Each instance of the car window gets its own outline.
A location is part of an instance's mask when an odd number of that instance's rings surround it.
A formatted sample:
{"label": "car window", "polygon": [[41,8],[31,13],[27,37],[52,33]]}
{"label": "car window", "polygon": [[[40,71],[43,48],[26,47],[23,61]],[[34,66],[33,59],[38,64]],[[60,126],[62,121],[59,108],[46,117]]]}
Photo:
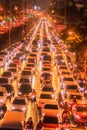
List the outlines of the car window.
{"label": "car window", "polygon": [[16,99],[13,101],[13,104],[18,104],[22,105],[25,104],[25,100],[21,100],[20,98],[20,100]]}
{"label": "car window", "polygon": [[54,124],[58,124],[58,119],[56,117],[52,117],[48,116],[50,117],[45,116],[43,122],[43,123]]}
{"label": "car window", "polygon": [[4,95],[3,92],[0,91],[0,96],[3,96]]}
{"label": "car window", "polygon": [[77,111],[80,112],[87,112],[87,107],[77,107]]}
{"label": "car window", "polygon": [[52,95],[50,94],[42,94],[41,93],[40,98],[47,99],[52,99]]}
{"label": "car window", "polygon": [[67,85],[67,89],[77,89],[78,87],[74,85]]}
{"label": "car window", "polygon": [[75,96],[76,98],[77,99],[82,99],[81,95],[70,95],[70,99],[74,99]]}
{"label": "car window", "polygon": [[56,105],[46,104],[44,108],[47,109],[54,109],[52,110],[57,109],[58,109],[58,106]]}
{"label": "car window", "polygon": [[11,73],[7,72],[5,72],[1,75],[4,76],[11,76]]}
{"label": "car window", "polygon": [[43,86],[42,91],[53,91],[53,88],[49,87],[44,87]]}
{"label": "car window", "polygon": [[8,83],[8,79],[2,78],[0,78],[0,83]]}
{"label": "car window", "polygon": [[19,82],[29,82],[29,79],[25,78],[22,78],[22,80],[21,78]]}
{"label": "car window", "polygon": [[63,78],[63,81],[73,81],[73,78]]}

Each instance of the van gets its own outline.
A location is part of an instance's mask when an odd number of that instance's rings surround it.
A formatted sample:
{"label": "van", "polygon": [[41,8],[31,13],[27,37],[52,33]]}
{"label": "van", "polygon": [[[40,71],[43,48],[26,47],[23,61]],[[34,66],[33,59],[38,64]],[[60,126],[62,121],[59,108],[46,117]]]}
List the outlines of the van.
{"label": "van", "polygon": [[0,130],[25,130],[25,117],[23,112],[13,111],[7,111],[3,119],[0,124]]}

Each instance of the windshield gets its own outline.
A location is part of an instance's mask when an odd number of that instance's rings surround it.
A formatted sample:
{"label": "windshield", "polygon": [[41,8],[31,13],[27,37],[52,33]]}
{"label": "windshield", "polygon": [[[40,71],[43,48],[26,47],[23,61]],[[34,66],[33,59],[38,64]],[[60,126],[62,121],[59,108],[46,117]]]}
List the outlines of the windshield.
{"label": "windshield", "polygon": [[25,105],[25,100],[19,99],[15,99],[13,102],[13,104],[16,104]]}
{"label": "windshield", "polygon": [[77,89],[77,86],[73,85],[67,85],[67,89]]}
{"label": "windshield", "polygon": [[8,79],[2,78],[0,78],[0,83],[8,83]]}
{"label": "windshield", "polygon": [[31,75],[31,72],[29,71],[24,71],[23,70],[22,75]]}
{"label": "windshield", "polygon": [[4,76],[11,76],[11,73],[9,72],[5,72],[1,75]]}
{"label": "windshield", "polygon": [[0,61],[3,61],[3,58],[0,58]]}
{"label": "windshield", "polygon": [[12,72],[16,72],[16,69],[7,69]]}
{"label": "windshield", "polygon": [[78,107],[77,108],[77,112],[87,112],[87,106],[83,107],[85,106],[80,107],[82,106]]}
{"label": "windshield", "polygon": [[69,75],[70,75],[70,72],[67,72],[63,71],[62,74]]}
{"label": "windshield", "polygon": [[80,99],[81,100],[82,99],[81,95],[70,95],[70,99],[74,99],[75,96],[77,98],[75,99]]}
{"label": "windshield", "polygon": [[47,104],[46,104],[44,108],[47,109],[54,109],[52,110],[57,109],[58,109],[58,106],[57,105]]}
{"label": "windshield", "polygon": [[25,82],[29,83],[29,79],[25,78],[23,78],[19,80],[21,81],[19,82],[27,83]]}
{"label": "windshield", "polygon": [[32,89],[30,85],[24,84],[26,85],[22,84],[20,87],[19,91],[25,94],[28,94],[32,92]]}
{"label": "windshield", "polygon": [[53,93],[53,88],[49,87],[44,87],[43,86],[42,91],[52,91]]}
{"label": "windshield", "polygon": [[63,78],[63,81],[73,81],[73,78]]}
{"label": "windshield", "polygon": [[9,67],[16,67],[16,64],[10,64]]}
{"label": "windshield", "polygon": [[40,98],[47,99],[52,99],[52,95],[50,94],[42,94],[41,93]]}
{"label": "windshield", "polygon": [[45,116],[43,120],[43,123],[50,124],[58,124],[58,119],[55,117],[48,116],[50,117],[46,116]]}
{"label": "windshield", "polygon": [[0,96],[3,96],[3,92],[0,92]]}

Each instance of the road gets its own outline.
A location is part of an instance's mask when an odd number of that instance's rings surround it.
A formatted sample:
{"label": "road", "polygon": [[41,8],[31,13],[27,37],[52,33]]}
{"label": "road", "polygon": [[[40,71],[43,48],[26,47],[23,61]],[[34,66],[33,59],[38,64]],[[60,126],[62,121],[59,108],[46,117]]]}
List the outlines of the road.
{"label": "road", "polygon": [[[60,88],[61,84],[60,78],[58,74],[58,69],[56,64],[55,63],[55,58],[57,54],[57,49],[55,45],[54,47],[53,40],[58,44],[57,37],[54,30],[49,31],[49,27],[51,27],[51,26],[50,22],[44,19],[40,19],[38,22],[38,24],[35,24],[31,31],[33,33],[30,33],[24,38],[24,42],[28,41],[25,39],[29,39],[27,45],[23,43],[19,42],[16,47],[16,52],[17,54],[20,50],[20,45],[22,49],[23,47],[27,49],[28,47],[29,55],[26,56],[24,53],[25,57],[27,57],[22,61],[21,70],[18,70],[18,78],[12,81],[12,85],[14,86],[15,94],[11,101],[7,101],[6,106],[7,104],[7,110],[11,110],[11,107],[13,99],[17,96],[18,96],[18,83],[20,79],[21,73],[23,71],[27,64],[27,59],[32,51],[32,48],[36,49],[36,47],[38,51],[36,57],[36,63],[33,69],[35,70],[33,74],[32,75],[32,85],[31,83],[32,88],[36,90],[36,98],[37,102],[33,102],[29,101],[27,114],[26,117],[26,122],[29,117],[32,117],[34,124],[35,129],[36,127],[36,126],[40,119],[42,119],[42,114],[40,110],[38,109],[38,105],[37,103],[39,99],[41,91],[42,87],[41,89],[42,83],[41,84],[40,79],[42,71],[41,64],[42,64],[41,55],[43,47],[43,45],[45,38],[49,39],[50,43],[49,45],[48,43],[49,50],[50,48],[51,64],[52,81],[52,85],[54,89],[55,99],[56,100],[61,87]],[[2,75],[3,72],[9,69],[9,65],[13,60],[16,54],[11,56],[10,57],[8,60],[9,61],[8,64],[5,64],[4,67],[0,68],[0,74]],[[68,64],[66,58],[66,56],[63,49],[62,50],[62,55],[66,64]],[[38,43],[38,46],[34,46],[33,48],[33,41],[36,39]],[[85,129],[83,128],[71,128],[74,130],[77,129],[75,130]],[[59,46],[60,50],[62,49]],[[5,51],[7,49],[6,47]],[[61,107],[60,110],[61,112]],[[12,47],[11,45],[10,47]],[[14,48],[15,50],[15,47]]]}

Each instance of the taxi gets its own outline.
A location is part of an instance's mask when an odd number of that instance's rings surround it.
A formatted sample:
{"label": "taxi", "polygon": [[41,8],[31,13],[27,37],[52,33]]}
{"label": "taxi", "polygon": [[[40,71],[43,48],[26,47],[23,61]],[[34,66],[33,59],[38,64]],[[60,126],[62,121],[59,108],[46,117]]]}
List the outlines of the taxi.
{"label": "taxi", "polygon": [[46,92],[41,92],[39,97],[37,101],[37,104],[39,108],[40,108],[44,107],[45,104],[51,102],[53,99],[54,101],[54,94],[52,92],[44,91]]}
{"label": "taxi", "polygon": [[83,124],[87,123],[87,104],[77,104],[75,107],[74,111],[73,109],[72,112],[73,116],[76,123],[80,123]]}
{"label": "taxi", "polygon": [[72,99],[76,98],[76,103],[78,104],[82,104],[87,101],[85,99],[80,93],[81,92],[72,92],[74,91],[67,93],[67,98],[66,99],[68,104],[71,106],[74,104],[74,100]]}
{"label": "taxi", "polygon": [[46,103],[42,109],[42,116],[46,115],[55,116],[56,117],[57,116],[60,121],[59,117],[60,119],[60,109],[59,109],[57,101],[53,100],[55,101],[51,101],[48,103]]}

